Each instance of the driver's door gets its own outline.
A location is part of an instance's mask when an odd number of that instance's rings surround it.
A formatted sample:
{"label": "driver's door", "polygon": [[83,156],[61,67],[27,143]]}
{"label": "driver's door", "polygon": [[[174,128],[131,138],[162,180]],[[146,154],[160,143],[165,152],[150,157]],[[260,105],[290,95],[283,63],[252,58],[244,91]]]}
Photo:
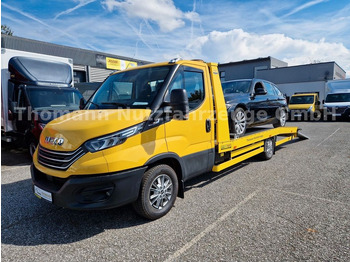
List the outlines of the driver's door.
{"label": "driver's door", "polygon": [[184,180],[211,169],[214,159],[214,128],[212,102],[209,89],[210,85],[207,81],[209,72],[206,67],[193,67],[182,66],[178,70],[171,83],[165,97],[165,102],[170,101],[170,94],[173,89],[185,89],[189,100],[190,111],[188,116],[188,120],[177,120],[173,119],[165,124],[166,140],[169,152],[176,152],[182,160],[185,167],[185,175]]}

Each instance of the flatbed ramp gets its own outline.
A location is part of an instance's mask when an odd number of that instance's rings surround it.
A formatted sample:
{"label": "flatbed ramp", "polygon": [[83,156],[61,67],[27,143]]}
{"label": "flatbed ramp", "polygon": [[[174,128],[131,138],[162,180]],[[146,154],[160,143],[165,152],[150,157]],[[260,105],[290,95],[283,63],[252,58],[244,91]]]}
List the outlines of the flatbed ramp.
{"label": "flatbed ramp", "polygon": [[[226,156],[226,160],[213,166],[212,172],[219,172],[231,166],[241,162],[254,156],[263,153],[265,150],[265,141],[272,139],[273,143],[273,151],[277,147],[298,137],[298,138],[302,140],[309,138],[301,133],[298,127],[279,127],[247,135],[243,137],[231,139],[231,146],[229,143],[225,143],[225,148],[220,148],[219,151],[222,157]],[[226,151],[230,147],[230,152]],[[229,152],[230,156],[227,156]]]}

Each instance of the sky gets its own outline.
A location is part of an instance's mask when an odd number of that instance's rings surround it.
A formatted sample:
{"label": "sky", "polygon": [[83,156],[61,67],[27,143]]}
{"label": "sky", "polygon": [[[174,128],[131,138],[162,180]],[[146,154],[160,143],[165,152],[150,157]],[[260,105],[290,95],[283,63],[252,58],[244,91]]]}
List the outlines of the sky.
{"label": "sky", "polygon": [[176,57],[187,59],[202,59],[208,62],[224,63],[271,56],[286,62],[291,66],[295,65],[334,61],[347,72],[347,77],[350,78],[350,0],[181,0],[1,0],[1,23],[10,27],[16,36],[69,46],[98,51],[154,62],[167,61]]}

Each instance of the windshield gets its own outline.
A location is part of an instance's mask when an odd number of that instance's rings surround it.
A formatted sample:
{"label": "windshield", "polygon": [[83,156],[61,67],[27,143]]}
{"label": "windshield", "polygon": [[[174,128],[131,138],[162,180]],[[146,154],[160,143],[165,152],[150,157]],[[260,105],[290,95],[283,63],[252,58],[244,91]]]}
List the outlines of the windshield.
{"label": "windshield", "polygon": [[314,96],[310,95],[306,95],[308,96],[292,96],[290,100],[290,103],[288,104],[313,104],[314,102]]}
{"label": "windshield", "polygon": [[350,102],[350,93],[339,93],[335,94],[328,94],[326,98],[326,102]]}
{"label": "windshield", "polygon": [[162,86],[172,66],[161,66],[159,67],[144,68],[121,72],[110,76],[101,86],[90,100],[87,107],[89,109],[103,109],[126,108],[141,108],[145,109],[151,106],[155,97]]}
{"label": "windshield", "polygon": [[26,91],[32,108],[38,110],[78,110],[82,96],[78,91],[72,88],[58,89],[60,88],[52,88],[32,87],[28,87]]}
{"label": "windshield", "polygon": [[251,81],[233,81],[231,82],[226,82],[222,83],[222,86],[224,94],[239,93],[249,93],[251,84]]}

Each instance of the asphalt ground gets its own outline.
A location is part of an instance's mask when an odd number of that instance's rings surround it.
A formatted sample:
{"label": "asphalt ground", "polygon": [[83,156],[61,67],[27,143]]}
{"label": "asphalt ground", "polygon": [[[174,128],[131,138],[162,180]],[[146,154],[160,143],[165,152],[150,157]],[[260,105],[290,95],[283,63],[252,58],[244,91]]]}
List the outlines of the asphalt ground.
{"label": "asphalt ground", "polygon": [[350,261],[350,122],[294,122],[287,125],[301,127],[310,140],[292,142],[281,146],[271,160],[265,161],[253,158],[219,174],[205,174],[186,183],[185,199],[177,199],[173,208],[165,217],[155,221],[148,221],[136,215],[130,205],[112,210],[83,212],[59,208],[35,197],[32,192],[29,167],[30,161],[25,152],[2,146],[1,197],[1,261],[183,261]]}

